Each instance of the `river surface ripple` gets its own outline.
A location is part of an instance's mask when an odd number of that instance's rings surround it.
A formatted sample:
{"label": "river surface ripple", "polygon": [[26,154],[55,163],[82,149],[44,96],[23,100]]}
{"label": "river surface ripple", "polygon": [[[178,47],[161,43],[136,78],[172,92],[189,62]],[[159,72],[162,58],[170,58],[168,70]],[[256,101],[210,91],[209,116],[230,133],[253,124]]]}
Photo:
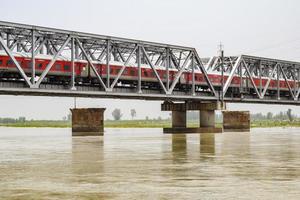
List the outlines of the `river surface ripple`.
{"label": "river surface ripple", "polygon": [[273,199],[300,199],[300,128],[290,128],[252,129],[251,133],[197,134],[185,135],[164,135],[161,129],[106,129],[105,136],[101,137],[83,137],[71,138],[71,129],[31,128],[2,128],[0,130],[0,199]]}

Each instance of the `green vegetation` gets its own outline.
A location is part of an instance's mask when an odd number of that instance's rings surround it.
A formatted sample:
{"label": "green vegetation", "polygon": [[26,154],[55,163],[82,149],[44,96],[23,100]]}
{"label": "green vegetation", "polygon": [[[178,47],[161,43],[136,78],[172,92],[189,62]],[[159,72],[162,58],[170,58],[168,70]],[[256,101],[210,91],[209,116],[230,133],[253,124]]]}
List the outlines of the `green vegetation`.
{"label": "green vegetation", "polygon": [[[146,120],[105,120],[105,127],[110,128],[156,128],[171,127],[171,121],[166,119],[164,120],[157,120],[150,119]],[[13,127],[40,127],[61,128],[67,128],[71,127],[71,121],[56,120],[58,121],[37,120],[39,121],[32,120],[30,121],[21,122],[5,123],[0,123],[0,126]],[[296,121],[278,120],[252,120],[251,127],[300,127],[300,121]],[[198,127],[198,121],[189,121],[188,124],[189,127]],[[217,127],[221,127],[221,122],[217,123]]]}
{"label": "green vegetation", "polygon": [[300,121],[291,121],[281,120],[283,121],[277,120],[262,120],[260,121],[251,121],[251,127],[254,128],[272,127],[300,127]]}
{"label": "green vegetation", "polygon": [[21,122],[5,123],[0,123],[0,126],[13,127],[36,127],[38,128],[43,127],[60,128],[64,128],[71,127],[71,123],[70,121],[54,120],[56,121],[44,120],[32,120],[30,121]]}
{"label": "green vegetation", "polygon": [[[131,109],[130,113],[132,120],[121,120],[122,114],[120,109],[115,109],[112,114],[114,120],[106,120],[104,123],[106,128],[158,128],[171,127],[171,118],[163,119],[159,117],[156,119],[151,119],[147,117],[143,120],[134,120],[137,114],[135,109]],[[276,114],[270,113],[265,114],[259,113],[251,115],[251,127],[300,127],[300,118],[292,114],[292,110],[288,109],[287,111]],[[67,128],[71,127],[71,115],[69,114],[61,120],[28,120],[24,117],[20,117],[16,119],[12,118],[0,118],[0,126],[15,127],[40,127],[63,128]],[[188,127],[199,127],[199,112],[188,112],[187,115],[188,123]],[[222,117],[220,114],[216,114],[216,119],[217,127],[221,127]]]}
{"label": "green vegetation", "polygon": [[[116,128],[158,128],[171,127],[171,121],[167,119],[162,120],[164,119],[159,120],[155,119],[150,119],[146,120],[122,120],[118,121],[108,120],[105,121],[105,127]],[[197,127],[198,125],[199,124],[195,121],[192,121],[188,123],[188,126],[193,127]]]}

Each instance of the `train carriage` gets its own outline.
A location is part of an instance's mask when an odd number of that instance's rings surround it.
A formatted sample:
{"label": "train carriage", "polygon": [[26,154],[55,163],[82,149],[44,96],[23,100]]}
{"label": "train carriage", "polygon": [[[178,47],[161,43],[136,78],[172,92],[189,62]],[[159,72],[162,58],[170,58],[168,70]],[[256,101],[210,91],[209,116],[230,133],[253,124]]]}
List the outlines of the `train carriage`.
{"label": "train carriage", "polygon": [[[70,77],[72,73],[71,62],[68,60],[61,56],[53,65],[50,70],[45,81],[56,83],[63,83],[67,84],[70,80]],[[97,84],[97,78],[94,72],[91,68],[86,60],[76,60],[75,65],[75,70],[76,80],[78,84],[89,84],[87,83]],[[2,80],[15,79],[21,78],[14,63],[4,51],[0,51],[0,77]],[[135,63],[131,63],[126,67],[119,80],[125,84],[134,86],[137,84],[138,74],[138,68]],[[152,69],[149,65],[141,64],[141,74],[144,87],[159,87],[158,81]],[[52,56],[40,55],[40,54],[36,56],[35,65],[36,76],[40,76],[50,62]],[[15,57],[17,61],[26,74],[30,75],[31,71],[31,58],[23,53],[15,53]],[[245,77],[241,78],[238,76],[234,76],[231,83],[230,88],[234,90],[240,88],[241,84],[251,90],[253,87],[250,82],[249,78]],[[185,71],[179,80],[178,87],[191,87],[192,83],[192,71]],[[111,79],[116,78],[122,67],[122,62],[110,61],[110,75]],[[208,77],[214,86],[220,89],[222,77],[219,72],[210,71]],[[101,77],[105,79],[107,75],[106,63],[96,62],[92,63]],[[203,74],[199,71],[195,71],[195,85],[204,88],[208,87]],[[156,66],[157,72],[163,82],[167,82],[167,73],[165,67]],[[268,79],[264,78],[260,81],[259,77],[254,77],[254,82],[257,87],[266,85]],[[169,68],[169,78],[171,84],[175,80],[177,70]],[[280,79],[279,86],[281,91],[288,91],[289,89],[287,84],[284,79]],[[277,90],[277,80],[271,80],[269,86],[270,91]],[[289,84],[293,88],[296,83],[292,80],[288,80]],[[227,79],[229,74],[224,74],[224,83]]]}

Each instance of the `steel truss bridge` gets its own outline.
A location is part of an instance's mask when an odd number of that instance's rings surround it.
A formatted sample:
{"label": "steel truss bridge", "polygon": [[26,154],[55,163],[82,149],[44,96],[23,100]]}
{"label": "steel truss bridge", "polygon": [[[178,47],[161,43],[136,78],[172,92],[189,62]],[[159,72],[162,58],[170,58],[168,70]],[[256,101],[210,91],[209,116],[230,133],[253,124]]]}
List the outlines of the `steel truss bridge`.
{"label": "steel truss bridge", "polygon": [[[299,98],[300,88],[300,63],[245,55],[224,57],[213,57],[209,60],[201,59],[195,48],[113,37],[65,30],[0,21],[0,51],[5,52],[10,58],[18,72],[20,78],[1,78],[0,70],[0,94],[23,95],[59,96],[82,97],[92,97],[146,99],[148,100],[213,101],[261,103],[291,104],[296,105],[300,104]],[[62,58],[71,62],[71,73],[67,82],[60,84],[50,82],[48,76],[49,72],[57,60]],[[96,76],[97,81],[89,84],[82,84],[76,79],[75,62],[79,60],[85,60]],[[157,80],[157,88],[145,86],[141,70],[143,64],[151,68]],[[131,85],[122,84],[121,78],[127,66],[136,67],[138,71],[138,75]],[[40,55],[47,55],[51,60],[41,74],[37,75],[36,70],[36,58]],[[30,73],[24,71],[15,55],[22,55],[31,60],[31,68]],[[180,83],[180,79],[186,71],[192,74],[191,85],[183,87]],[[112,62],[121,63],[122,67],[116,76],[112,77],[110,71]],[[105,63],[107,73],[103,76],[97,70],[94,63]],[[195,73],[202,73],[206,85],[195,84]],[[222,83],[216,85],[210,78],[211,74],[222,76]],[[240,87],[232,88],[234,77],[240,77]],[[280,79],[286,83],[288,90],[282,91],[279,84]],[[166,76],[163,80],[157,71],[163,67],[166,72]],[[270,89],[271,81],[277,81],[277,87]],[[170,75],[171,70],[176,71],[176,75],[171,80]],[[255,84],[254,79],[259,79],[260,85]]]}

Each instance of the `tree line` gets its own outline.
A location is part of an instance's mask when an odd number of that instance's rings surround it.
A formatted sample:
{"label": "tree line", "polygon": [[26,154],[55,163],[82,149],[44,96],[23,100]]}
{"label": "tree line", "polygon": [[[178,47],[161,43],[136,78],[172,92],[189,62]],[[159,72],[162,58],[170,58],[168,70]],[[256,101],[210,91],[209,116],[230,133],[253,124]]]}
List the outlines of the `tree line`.
{"label": "tree line", "polygon": [[[251,120],[282,120],[280,121],[284,120],[293,121],[299,118],[297,116],[293,114],[291,109],[286,110],[288,111],[282,111],[276,114],[269,112],[265,114],[262,113],[250,114]],[[120,111],[122,110],[117,108],[113,110],[112,115],[113,119],[116,120],[121,120],[123,113]],[[198,120],[199,118],[199,112],[195,111],[191,111],[187,113],[187,119],[190,120]],[[135,118],[137,114],[135,109],[131,109],[130,112],[131,118],[133,119]],[[222,114],[216,114],[216,121],[222,121]],[[145,120],[149,120],[149,118],[150,117],[146,116]],[[159,117],[158,116],[158,120],[160,120],[163,118]],[[171,117],[170,115],[169,119]]]}
{"label": "tree line", "polygon": [[259,113],[253,114],[251,114],[251,119],[254,120],[284,120],[293,121],[299,118],[297,116],[293,114],[291,109],[286,110],[288,111],[282,111],[276,114],[271,113],[273,112],[269,112],[266,114]]}
{"label": "tree line", "polygon": [[[117,108],[113,110],[112,115],[115,121],[116,120],[121,120],[121,119],[123,115],[121,111],[121,109]],[[130,112],[130,113],[132,120],[136,117],[136,111],[135,109],[131,109]]]}
{"label": "tree line", "polygon": [[[295,115],[293,114],[291,109],[286,110],[288,111],[282,111],[276,114],[274,114],[271,112],[269,112],[265,114],[261,113],[251,114],[251,120],[255,121],[258,120],[278,120],[282,121],[286,120],[287,121],[292,121],[300,119]],[[13,123],[22,123],[26,122],[26,118],[24,117],[19,117],[17,118],[0,118],[0,123],[4,124]],[[113,119],[117,121],[122,119],[123,115],[123,114],[119,108],[117,108],[113,110],[112,115]],[[199,118],[199,112],[193,111],[191,111],[187,113],[187,119],[190,120],[198,120]],[[132,120],[137,116],[137,113],[135,109],[131,109],[130,111],[130,115]],[[68,115],[61,120],[65,121],[71,121],[71,114],[68,114]],[[216,121],[222,121],[222,115],[220,114],[216,114]],[[149,120],[151,119],[147,116],[146,115],[145,120]],[[156,119],[159,120],[163,120],[160,116]],[[170,116],[168,119],[171,119],[171,114]]]}
{"label": "tree line", "polygon": [[0,118],[0,123],[8,124],[9,123],[21,123],[26,122],[26,118],[24,117],[20,117],[18,118]]}

